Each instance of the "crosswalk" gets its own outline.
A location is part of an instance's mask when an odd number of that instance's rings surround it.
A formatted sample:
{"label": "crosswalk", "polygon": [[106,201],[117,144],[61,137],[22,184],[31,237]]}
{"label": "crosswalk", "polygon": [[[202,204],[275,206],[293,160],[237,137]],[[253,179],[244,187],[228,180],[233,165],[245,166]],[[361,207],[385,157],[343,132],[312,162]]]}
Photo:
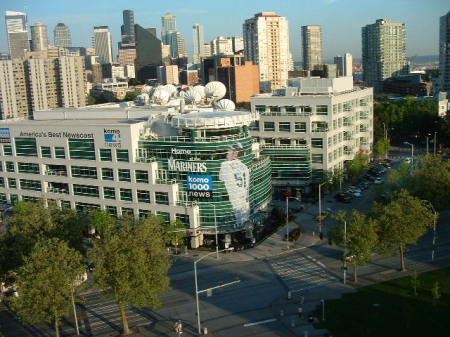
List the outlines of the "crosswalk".
{"label": "crosswalk", "polygon": [[338,279],[326,271],[325,266],[321,262],[310,256],[303,255],[297,252],[293,252],[275,257],[269,260],[269,262],[272,268],[279,276],[286,285],[290,291],[296,292],[300,292],[326,285],[327,284],[338,281]]}

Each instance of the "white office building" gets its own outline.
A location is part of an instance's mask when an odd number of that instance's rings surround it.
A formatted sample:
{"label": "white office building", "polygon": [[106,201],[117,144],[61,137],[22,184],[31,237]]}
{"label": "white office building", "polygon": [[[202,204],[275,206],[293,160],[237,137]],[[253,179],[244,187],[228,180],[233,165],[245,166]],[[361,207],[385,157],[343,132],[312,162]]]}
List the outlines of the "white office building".
{"label": "white office building", "polygon": [[353,58],[351,54],[350,53],[346,53],[342,56],[338,56],[334,57],[334,62],[337,66],[338,76],[340,77],[353,76]]}
{"label": "white office building", "polygon": [[259,122],[254,124],[251,132],[261,143],[262,153],[271,158],[273,184],[284,188],[288,186],[301,188],[307,186],[312,182],[321,182],[325,172],[344,168],[345,161],[352,160],[357,153],[371,155],[373,143],[373,92],[372,88],[353,87],[353,77],[343,77],[339,78],[302,78],[291,80],[291,87],[283,90],[279,90],[274,94],[262,94],[253,96],[251,100],[251,108],[253,112],[258,112],[260,116]]}
{"label": "white office building", "polygon": [[27,17],[26,13],[19,12],[13,11],[6,11],[5,15],[6,29],[7,34],[8,38],[8,45],[11,59],[19,58],[23,58],[26,52],[30,50],[29,36],[27,24]]}
{"label": "white office building", "polygon": [[95,51],[97,56],[99,56],[100,63],[105,64],[114,62],[113,61],[112,40],[110,32],[108,26],[98,26],[94,28],[94,39],[93,39]]}

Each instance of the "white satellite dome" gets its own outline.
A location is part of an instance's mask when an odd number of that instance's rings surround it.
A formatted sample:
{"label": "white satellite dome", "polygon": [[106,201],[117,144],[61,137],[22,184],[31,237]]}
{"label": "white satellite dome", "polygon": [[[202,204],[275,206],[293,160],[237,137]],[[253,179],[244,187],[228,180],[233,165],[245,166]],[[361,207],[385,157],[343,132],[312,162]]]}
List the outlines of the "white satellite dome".
{"label": "white satellite dome", "polygon": [[148,103],[149,101],[149,95],[146,93],[142,93],[136,97],[135,102],[138,105],[144,105]]}
{"label": "white satellite dome", "polygon": [[208,83],[205,87],[205,96],[209,98],[220,99],[224,97],[226,93],[226,88],[224,84],[218,81],[213,81]]}
{"label": "white satellite dome", "polygon": [[165,103],[169,100],[170,96],[170,94],[168,90],[163,87],[158,87],[153,93],[152,100],[153,98],[154,102],[161,104]]}
{"label": "white satellite dome", "polygon": [[206,97],[205,96],[205,87],[202,85],[197,85],[192,88],[192,90],[193,90],[199,93],[202,98]]}
{"label": "white satellite dome", "polygon": [[200,94],[198,92],[191,89],[189,89],[186,93],[184,97],[186,103],[191,104],[196,104],[200,102],[201,102],[202,98]]}
{"label": "white satellite dome", "polygon": [[141,93],[151,95],[153,90],[153,87],[148,85],[147,85],[143,87],[141,91]]}
{"label": "white satellite dome", "polygon": [[214,108],[217,110],[224,111],[234,111],[235,109],[235,104],[232,100],[226,99],[221,99],[214,104]]}
{"label": "white satellite dome", "polygon": [[175,96],[177,92],[177,88],[173,85],[172,84],[168,84],[162,87],[166,90],[167,90],[170,96],[170,97],[174,97]]}

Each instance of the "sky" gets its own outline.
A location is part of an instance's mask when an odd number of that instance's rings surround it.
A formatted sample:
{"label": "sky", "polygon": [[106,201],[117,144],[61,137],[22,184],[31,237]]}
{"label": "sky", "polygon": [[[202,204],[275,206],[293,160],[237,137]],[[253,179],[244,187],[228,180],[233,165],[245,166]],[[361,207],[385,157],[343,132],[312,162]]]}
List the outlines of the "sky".
{"label": "sky", "polygon": [[[2,15],[8,10],[27,12],[29,26],[40,21],[48,26],[50,43],[53,43],[53,29],[58,22],[62,22],[70,27],[72,34],[73,46],[90,47],[94,26],[105,25],[109,26],[112,34],[114,50],[117,54],[117,43],[120,39],[120,27],[122,23],[122,9],[134,9],[136,23],[146,28],[155,27],[159,37],[161,29],[161,16],[168,11],[176,16],[178,29],[185,38],[188,54],[192,56],[192,24],[201,23],[204,27],[205,43],[219,36],[242,36],[242,25],[245,20],[262,11],[275,11],[278,15],[287,17],[289,22],[290,48],[295,61],[301,61],[301,51],[300,26],[305,25],[322,24],[324,47],[324,55],[325,59],[348,52],[358,59],[361,55],[361,26],[374,23],[376,19],[386,18],[396,22],[407,23],[407,56],[438,55],[439,18],[450,10],[449,0],[269,0],[229,0],[221,1],[199,0],[172,0],[168,1],[142,0],[127,1],[121,0],[0,0],[0,8]],[[0,25],[0,51],[8,51],[5,23]]]}

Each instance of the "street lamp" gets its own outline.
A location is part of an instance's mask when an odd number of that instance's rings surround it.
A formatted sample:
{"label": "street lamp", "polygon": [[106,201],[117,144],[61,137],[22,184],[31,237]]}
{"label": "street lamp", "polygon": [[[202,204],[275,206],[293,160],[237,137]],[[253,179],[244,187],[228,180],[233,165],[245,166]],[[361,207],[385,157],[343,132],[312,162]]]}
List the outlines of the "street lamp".
{"label": "street lamp", "polygon": [[214,218],[215,233],[216,249],[216,258],[218,261],[219,257],[219,247],[218,236],[218,232],[216,216],[216,210],[215,205],[213,202]]}
{"label": "street lamp", "polygon": [[434,135],[434,142],[433,144],[434,148],[434,152],[433,153],[435,157],[436,155],[436,149],[437,143],[437,139],[436,135],[437,137],[437,133],[435,130]]}
{"label": "street lamp", "polygon": [[412,146],[411,147],[411,168],[415,167],[414,166],[414,145],[411,143],[407,142],[403,142],[403,144],[408,145]]}
{"label": "street lamp", "polygon": [[321,195],[321,186],[325,184],[326,183],[323,183],[319,184],[319,234],[323,233],[322,232],[322,212]]}
{"label": "street lamp", "polygon": [[289,200],[290,198],[300,201],[297,197],[289,196],[290,192],[286,192],[286,234],[287,248],[289,248]]}
{"label": "street lamp", "polygon": [[426,152],[428,156],[429,153],[429,136],[431,136],[431,135],[429,132],[426,137]]}
{"label": "street lamp", "polygon": [[[199,294],[213,289],[219,288],[236,283],[240,282],[239,280],[220,285],[219,286],[206,289],[198,291],[198,284],[197,267],[197,263],[204,259],[205,258],[215,253],[216,252],[211,252],[198,259],[194,262],[194,275],[195,283],[196,301],[197,319],[198,331],[198,335],[201,336],[201,323],[199,305]],[[233,250],[232,248],[227,248],[229,249],[223,249],[218,252]]]}
{"label": "street lamp", "polygon": [[322,321],[325,321],[325,301],[326,300],[322,299],[320,301],[322,305]]}
{"label": "street lamp", "polygon": [[436,227],[437,217],[437,213],[434,207],[430,201],[426,200],[421,200],[432,208],[434,214],[433,225],[433,235],[432,246],[431,261],[433,264],[435,257],[435,253],[436,235]]}

